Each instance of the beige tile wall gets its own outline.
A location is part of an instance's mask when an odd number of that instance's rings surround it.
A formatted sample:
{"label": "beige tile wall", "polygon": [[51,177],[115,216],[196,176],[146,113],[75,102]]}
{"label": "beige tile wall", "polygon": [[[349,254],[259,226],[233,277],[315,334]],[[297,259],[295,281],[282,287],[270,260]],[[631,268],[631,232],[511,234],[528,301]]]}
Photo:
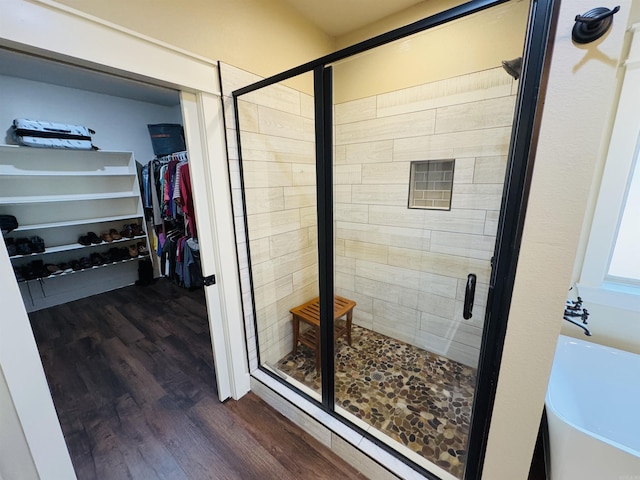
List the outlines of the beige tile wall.
{"label": "beige tile wall", "polygon": [[[318,295],[314,126],[313,115],[313,100],[310,96],[281,85],[274,85],[243,96],[238,105],[242,143],[243,171],[255,306],[261,361],[274,364],[292,349],[292,327],[290,309]],[[222,64],[222,74],[231,172],[234,213],[238,234],[239,250],[246,250],[242,201],[233,104],[230,95],[233,90],[259,80],[253,74]],[[251,369],[258,367],[250,289],[248,260],[246,256],[241,266],[241,276]]]}
{"label": "beige tile wall", "polygon": [[[353,320],[358,324],[473,366],[477,364],[490,270],[489,261],[493,253],[515,101],[514,82],[502,69],[498,68],[336,105],[335,110],[336,130],[335,177],[340,189],[336,194],[336,293],[358,301]],[[451,211],[407,209],[410,161],[455,158],[455,168]],[[473,319],[463,320],[462,313],[466,278],[469,273],[477,273],[478,283]]]}
{"label": "beige tile wall", "polygon": [[[489,261],[493,251],[517,87],[503,70],[499,68],[335,105],[335,154],[336,292],[358,302],[353,316],[356,323],[473,366],[477,364],[490,270]],[[273,363],[291,350],[291,322],[289,309],[317,295],[317,254],[312,97],[282,86],[273,86],[243,97],[240,106],[245,189],[261,360]],[[455,158],[454,180],[451,211],[407,209],[410,161]],[[243,220],[237,149],[231,92],[260,78],[223,64],[222,74],[237,235],[240,252],[246,248]],[[240,266],[251,369],[258,367],[247,258]],[[478,275],[474,317],[467,321],[461,317],[467,273]]]}

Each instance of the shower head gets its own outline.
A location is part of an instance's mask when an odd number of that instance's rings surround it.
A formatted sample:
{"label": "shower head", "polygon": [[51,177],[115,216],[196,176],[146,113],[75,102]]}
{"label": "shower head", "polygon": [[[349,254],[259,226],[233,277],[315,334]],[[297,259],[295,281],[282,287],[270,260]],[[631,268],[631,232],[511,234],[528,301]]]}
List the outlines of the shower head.
{"label": "shower head", "polygon": [[520,76],[522,67],[522,57],[519,57],[512,60],[508,60],[502,61],[502,65],[505,71],[516,80],[518,80]]}

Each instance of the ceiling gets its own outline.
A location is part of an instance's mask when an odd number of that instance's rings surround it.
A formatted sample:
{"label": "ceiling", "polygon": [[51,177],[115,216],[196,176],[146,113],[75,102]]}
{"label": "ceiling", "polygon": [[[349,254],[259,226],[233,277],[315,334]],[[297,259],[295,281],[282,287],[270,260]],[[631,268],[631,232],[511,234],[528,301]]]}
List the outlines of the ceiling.
{"label": "ceiling", "polygon": [[283,0],[329,35],[337,37],[348,33],[400,11],[401,11],[425,0],[321,0]]}
{"label": "ceiling", "polygon": [[6,75],[36,81],[45,81],[51,84],[91,91],[160,105],[173,106],[179,104],[179,93],[173,90],[84,68],[79,67],[5,49],[0,48],[0,75]]}
{"label": "ceiling", "polygon": [[[112,75],[6,49],[0,48],[0,74],[42,82],[45,78],[47,83],[97,92],[152,103],[171,106],[179,104],[179,94],[174,90],[152,85]],[[322,30],[333,37],[337,37],[353,31],[417,4],[424,0],[280,0],[288,4]]]}

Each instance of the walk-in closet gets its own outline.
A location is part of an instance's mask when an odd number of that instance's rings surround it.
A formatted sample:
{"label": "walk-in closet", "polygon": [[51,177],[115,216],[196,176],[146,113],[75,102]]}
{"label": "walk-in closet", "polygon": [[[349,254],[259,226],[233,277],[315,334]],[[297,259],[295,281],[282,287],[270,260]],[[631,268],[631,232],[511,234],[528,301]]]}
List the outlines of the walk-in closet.
{"label": "walk-in closet", "polygon": [[[210,440],[194,427],[195,418],[219,406],[207,304],[205,298],[187,148],[184,141],[180,92],[9,50],[0,50],[0,89],[3,93],[0,122],[6,130],[0,145],[0,215],[16,218],[17,226],[3,230],[3,238],[31,326],[60,423],[78,478],[126,478],[133,468],[161,469],[166,473],[186,471],[185,460],[163,446],[171,439],[200,436],[203,445]],[[95,131],[91,139],[94,149],[35,148],[18,144],[12,122],[18,118],[85,126]],[[195,404],[209,406],[194,410]]]}

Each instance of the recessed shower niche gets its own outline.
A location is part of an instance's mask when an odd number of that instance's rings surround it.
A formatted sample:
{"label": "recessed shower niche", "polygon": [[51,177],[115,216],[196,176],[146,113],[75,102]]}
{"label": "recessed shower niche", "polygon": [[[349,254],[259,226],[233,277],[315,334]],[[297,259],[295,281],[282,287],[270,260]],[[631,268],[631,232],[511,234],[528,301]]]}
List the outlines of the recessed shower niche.
{"label": "recessed shower niche", "polygon": [[429,161],[417,161],[411,162],[410,169],[409,196],[409,208],[420,208],[429,209],[450,210],[455,160],[433,160]]}

